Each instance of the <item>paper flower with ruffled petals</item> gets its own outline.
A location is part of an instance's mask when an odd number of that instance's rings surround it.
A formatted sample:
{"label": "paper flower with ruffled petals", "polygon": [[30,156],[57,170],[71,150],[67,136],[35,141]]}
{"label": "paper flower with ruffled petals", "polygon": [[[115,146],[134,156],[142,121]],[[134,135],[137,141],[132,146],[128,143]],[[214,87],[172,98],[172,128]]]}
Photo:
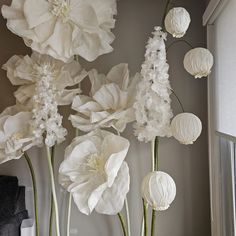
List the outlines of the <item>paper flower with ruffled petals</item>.
{"label": "paper flower with ruffled petals", "polygon": [[2,8],[2,16],[7,19],[7,26],[10,31],[23,38],[25,44],[41,54],[46,54],[65,62],[69,60],[75,55],[79,55],[89,61],[93,61],[99,56],[110,52],[114,49],[109,45],[114,41],[114,36],[111,32],[111,29],[114,28],[115,21],[113,17],[116,13],[116,0],[101,0],[97,1],[93,0],[35,0],[12,0],[11,6],[4,5]]}
{"label": "paper flower with ruffled petals", "polygon": [[111,69],[107,76],[100,74],[95,70],[89,71],[89,78],[91,82],[91,87],[90,96],[80,95],[76,96],[72,104],[72,108],[78,113],[70,116],[73,126],[85,132],[88,132],[95,129],[99,128],[103,128],[112,127],[119,132],[123,132],[128,122],[131,122],[135,120],[133,104],[135,99],[135,93],[138,76],[136,76],[130,81],[128,66],[125,64],[119,64]]}
{"label": "paper flower with ruffled petals", "polygon": [[114,215],[122,210],[126,196],[129,190],[129,183],[130,181],[128,165],[124,160],[127,154],[129,147],[129,141],[123,137],[115,135],[109,132],[100,130],[96,130],[86,135],[75,138],[70,145],[66,148],[65,155],[65,159],[62,163],[59,170],[60,176],[59,180],[62,186],[66,188],[72,195],[75,203],[80,211],[88,216],[94,209],[99,213],[103,214]]}
{"label": "paper flower with ruffled petals", "polygon": [[72,101],[75,96],[80,93],[80,88],[72,88],[73,86],[78,84],[86,77],[87,73],[82,68],[78,62],[74,61],[67,64],[46,55],[41,55],[34,52],[31,57],[27,56],[13,56],[3,65],[3,69],[7,71],[7,76],[13,85],[20,86],[14,95],[19,103],[28,107],[31,108],[33,107],[35,100],[36,92],[41,82],[45,79],[45,85],[49,90],[53,90],[57,104],[60,105],[69,105]]}
{"label": "paper flower with ruffled petals", "polygon": [[21,85],[15,93],[15,96],[18,102],[30,110],[33,114],[32,128],[36,138],[38,139],[38,143],[44,143],[48,146],[52,147],[56,143],[60,143],[64,140],[67,133],[66,129],[62,127],[62,117],[58,111],[58,105],[67,105],[71,103],[75,95],[80,92],[80,88],[70,88],[79,83],[86,76],[86,72],[81,67],[79,63],[75,61],[66,64],[47,55],[41,55],[37,53],[33,53],[31,57],[27,56],[23,57],[18,56],[14,56],[2,67],[7,71],[7,75],[13,85]]}
{"label": "paper flower with ruffled petals", "polygon": [[15,159],[19,159],[23,155],[25,151],[29,150],[32,146],[36,145],[34,136],[31,129],[32,113],[26,111],[22,111],[16,106],[12,106],[4,110],[0,115],[0,164]]}

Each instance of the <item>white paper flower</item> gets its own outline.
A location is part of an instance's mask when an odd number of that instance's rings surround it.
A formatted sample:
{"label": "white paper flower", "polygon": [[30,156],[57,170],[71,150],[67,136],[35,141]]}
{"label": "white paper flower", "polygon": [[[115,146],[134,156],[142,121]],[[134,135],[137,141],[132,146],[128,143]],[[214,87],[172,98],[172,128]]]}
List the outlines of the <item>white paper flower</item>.
{"label": "white paper flower", "polygon": [[163,211],[168,209],[170,205],[174,200],[176,195],[176,186],[174,181],[171,176],[166,173],[159,171],[154,171],[156,172],[151,172],[143,179],[141,191],[142,191],[142,196],[145,201],[155,210],[159,211]]}
{"label": "white paper flower", "polygon": [[97,128],[112,127],[119,132],[123,132],[128,122],[131,122],[135,120],[133,105],[135,97],[136,82],[139,77],[134,77],[130,82],[129,76],[129,72],[127,64],[119,64],[111,69],[107,76],[100,74],[95,70],[89,71],[89,78],[91,82],[91,87],[90,96],[79,95],[75,97],[73,102],[72,107],[78,113],[75,115],[71,115],[70,118],[74,127],[86,132],[93,130]]}
{"label": "white paper flower", "polygon": [[177,38],[180,38],[184,36],[189,27],[191,20],[190,16],[188,12],[185,8],[179,7],[175,7],[177,8],[172,8],[168,13],[165,18],[165,27],[168,33],[169,32],[173,37]]}
{"label": "white paper flower", "polygon": [[171,123],[171,128],[173,136],[182,144],[188,145],[189,144],[193,144],[193,142],[195,142],[200,135],[202,131],[202,124],[200,119],[195,115],[191,113],[181,113],[174,117],[174,118]]}
{"label": "white paper flower", "polygon": [[200,48],[195,48],[187,52],[184,58],[184,68],[187,69],[185,70],[196,78],[198,78],[207,77],[211,72],[212,67],[214,63],[214,59],[212,54],[211,53],[208,49],[202,48],[198,47]]}
{"label": "white paper flower", "polygon": [[4,5],[2,8],[2,16],[7,19],[7,28],[17,35],[22,37],[26,45],[30,47],[34,50],[42,54],[46,54],[60,60],[67,61],[75,55],[79,55],[89,61],[93,61],[100,55],[111,52],[113,50],[110,45],[114,39],[114,35],[111,33],[111,29],[114,28],[115,21],[113,17],[116,13],[116,0],[85,0],[12,0],[11,6]]}
{"label": "white paper flower", "polygon": [[32,108],[34,104],[35,100],[34,96],[39,85],[43,79],[47,77],[47,87],[52,89],[55,96],[56,101],[58,105],[67,105],[71,104],[74,97],[81,92],[79,88],[71,88],[75,85],[81,82],[87,75],[78,62],[74,61],[66,64],[49,56],[45,55],[41,55],[37,53],[33,53],[31,57],[27,56],[14,56],[9,59],[6,64],[3,65],[3,69],[7,71],[7,75],[12,84],[17,86],[21,86],[15,93],[15,97],[19,103],[28,107],[28,108]]}
{"label": "white paper flower", "polygon": [[142,78],[137,87],[137,92],[136,101],[134,105],[136,118],[136,123],[134,126],[135,130],[135,134],[140,141],[152,141],[156,136],[163,137],[167,136],[167,137],[171,136],[170,127],[170,121],[173,115],[172,115],[170,94],[171,94],[168,71],[169,67],[166,60],[166,50],[165,46],[166,34],[162,32],[161,27],[155,27],[155,31],[153,33],[153,38],[150,38],[146,47],[145,61],[142,66],[141,75]]}
{"label": "white paper flower", "polygon": [[32,119],[32,113],[18,110],[20,109],[16,106],[5,109],[0,115],[0,164],[13,159],[18,159],[22,156],[24,152],[28,150],[35,145],[35,138],[33,134],[30,126]]}
{"label": "white paper flower", "polygon": [[25,57],[13,56],[3,67],[6,71],[9,78],[13,85],[21,85],[15,93],[18,102],[26,107],[31,111],[32,109],[33,117],[32,128],[36,138],[38,139],[38,144],[43,143],[43,142],[48,146],[52,146],[56,143],[61,143],[65,138],[67,131],[62,126],[62,117],[58,112],[58,105],[67,105],[71,103],[75,95],[79,93],[80,89],[76,88],[72,89],[68,88],[77,84],[86,76],[86,72],[84,72],[78,62],[74,61],[68,64],[66,64],[49,56],[43,56],[37,53],[33,53],[32,57],[26,56]]}
{"label": "white paper flower", "polygon": [[86,135],[75,138],[65,152],[65,159],[62,163],[59,170],[60,176],[59,180],[62,186],[66,188],[73,196],[73,198],[79,210],[83,213],[88,215],[95,209],[98,213],[105,214],[114,215],[121,211],[123,207],[125,197],[129,190],[129,171],[127,163],[124,160],[129,148],[129,140],[106,131],[96,130]]}

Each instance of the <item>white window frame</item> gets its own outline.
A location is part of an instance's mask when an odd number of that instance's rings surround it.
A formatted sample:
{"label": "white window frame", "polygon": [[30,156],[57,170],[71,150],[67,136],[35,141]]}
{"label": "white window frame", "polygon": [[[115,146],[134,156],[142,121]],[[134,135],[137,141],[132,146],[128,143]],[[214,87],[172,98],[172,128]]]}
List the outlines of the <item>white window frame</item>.
{"label": "white window frame", "polygon": [[[236,138],[215,131],[215,122],[214,118],[216,113],[215,112],[214,86],[214,78],[215,76],[213,71],[208,80],[208,125],[209,155],[209,164],[210,182],[211,204],[211,222],[212,236],[224,236],[224,227],[228,227],[224,225],[223,226],[224,218],[222,206],[223,201],[222,190],[222,181],[220,161],[220,148],[219,150],[220,137],[224,137],[236,143]],[[226,5],[230,0],[211,0],[203,16],[203,25],[207,27],[207,45],[208,49],[214,53],[214,23],[223,11]]]}

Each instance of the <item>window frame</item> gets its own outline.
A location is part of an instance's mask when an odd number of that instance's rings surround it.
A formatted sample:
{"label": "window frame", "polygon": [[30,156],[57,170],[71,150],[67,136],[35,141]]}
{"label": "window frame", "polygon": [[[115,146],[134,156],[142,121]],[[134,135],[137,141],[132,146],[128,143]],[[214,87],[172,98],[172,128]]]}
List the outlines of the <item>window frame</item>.
{"label": "window frame", "polygon": [[[224,216],[222,207],[224,197],[222,191],[222,181],[220,150],[220,139],[221,137],[225,138],[230,141],[236,143],[236,138],[216,131],[214,118],[216,113],[215,108],[215,104],[214,97],[215,99],[214,85],[214,81],[215,73],[214,75],[214,68],[211,74],[208,79],[208,131],[209,153],[209,171],[210,185],[211,207],[211,226],[212,236],[225,236],[224,231],[225,224],[223,226],[224,220]],[[215,30],[214,23],[223,11],[225,6],[231,0],[211,0],[208,5],[204,13],[203,18],[203,25],[207,27],[207,45],[208,49],[214,53],[214,32]],[[235,205],[231,206],[235,208]],[[235,220],[235,213],[234,218]]]}

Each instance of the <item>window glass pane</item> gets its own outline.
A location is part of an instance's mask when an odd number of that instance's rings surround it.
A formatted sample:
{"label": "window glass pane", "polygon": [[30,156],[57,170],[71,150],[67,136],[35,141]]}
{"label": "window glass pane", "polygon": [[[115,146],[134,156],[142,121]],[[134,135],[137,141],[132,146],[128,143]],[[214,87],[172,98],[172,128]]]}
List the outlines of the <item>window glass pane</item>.
{"label": "window glass pane", "polygon": [[222,203],[221,201],[222,212],[222,217],[221,215],[223,230],[223,236],[235,236],[234,231],[235,219],[234,214],[235,216],[235,193],[234,195],[235,189],[235,145],[234,143],[223,138],[220,138],[220,173],[219,173],[221,177],[221,195]]}

